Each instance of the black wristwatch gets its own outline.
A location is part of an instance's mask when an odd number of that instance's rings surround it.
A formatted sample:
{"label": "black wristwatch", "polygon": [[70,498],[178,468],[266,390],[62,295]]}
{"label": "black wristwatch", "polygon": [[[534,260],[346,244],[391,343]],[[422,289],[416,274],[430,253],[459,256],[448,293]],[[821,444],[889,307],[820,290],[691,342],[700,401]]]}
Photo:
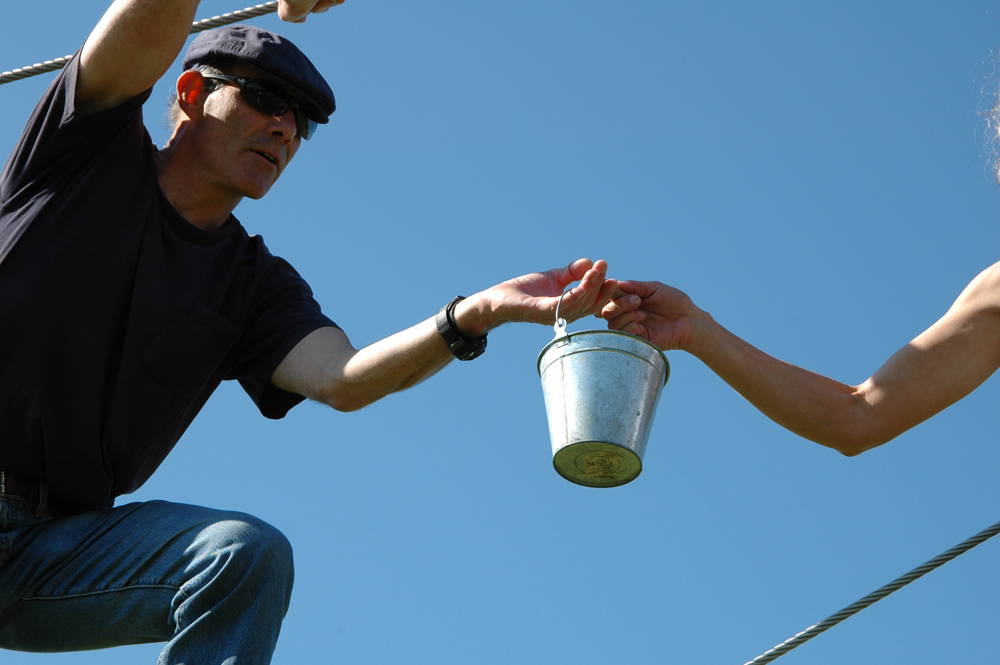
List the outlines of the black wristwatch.
{"label": "black wristwatch", "polygon": [[455,307],[464,297],[459,295],[451,301],[437,314],[435,322],[438,331],[455,357],[464,361],[471,360],[479,356],[485,351],[487,344],[487,335],[469,338],[463,335],[459,330],[455,322],[453,312]]}

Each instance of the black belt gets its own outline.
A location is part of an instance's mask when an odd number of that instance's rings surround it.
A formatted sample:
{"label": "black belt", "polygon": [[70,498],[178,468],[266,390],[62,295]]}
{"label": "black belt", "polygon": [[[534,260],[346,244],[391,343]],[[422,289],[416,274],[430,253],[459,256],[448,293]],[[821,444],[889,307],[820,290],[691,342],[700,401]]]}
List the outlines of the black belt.
{"label": "black belt", "polygon": [[41,483],[10,472],[0,471],[0,496],[7,496],[20,498],[30,500],[36,500],[40,498],[41,494]]}

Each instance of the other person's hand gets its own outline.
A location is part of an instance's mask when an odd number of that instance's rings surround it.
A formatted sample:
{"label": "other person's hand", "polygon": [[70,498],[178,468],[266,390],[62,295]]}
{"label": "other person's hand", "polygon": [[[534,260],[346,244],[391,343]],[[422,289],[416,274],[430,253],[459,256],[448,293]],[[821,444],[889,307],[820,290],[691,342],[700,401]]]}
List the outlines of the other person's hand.
{"label": "other person's hand", "polygon": [[300,23],[304,22],[310,13],[319,13],[324,12],[337,5],[343,4],[344,0],[279,0],[278,13],[280,19],[284,21]]}
{"label": "other person's hand", "polygon": [[626,332],[643,337],[662,349],[681,349],[690,350],[696,340],[697,320],[703,313],[686,294],[679,290],[659,282],[625,281],[609,281],[615,288],[611,301],[605,305],[599,315],[607,320],[609,328]]}

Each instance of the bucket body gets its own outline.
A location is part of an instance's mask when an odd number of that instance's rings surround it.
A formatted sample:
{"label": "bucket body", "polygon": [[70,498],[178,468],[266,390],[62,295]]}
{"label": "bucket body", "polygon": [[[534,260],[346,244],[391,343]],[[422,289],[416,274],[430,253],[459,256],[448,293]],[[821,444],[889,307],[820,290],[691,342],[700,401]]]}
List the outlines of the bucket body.
{"label": "bucket body", "polygon": [[537,363],[543,390],[555,470],[570,482],[593,487],[611,487],[625,484],[638,476],[642,467],[642,459],[661,392],[669,377],[669,364],[664,354],[656,347],[640,337],[618,331],[593,330],[566,334],[555,339],[541,350]]}

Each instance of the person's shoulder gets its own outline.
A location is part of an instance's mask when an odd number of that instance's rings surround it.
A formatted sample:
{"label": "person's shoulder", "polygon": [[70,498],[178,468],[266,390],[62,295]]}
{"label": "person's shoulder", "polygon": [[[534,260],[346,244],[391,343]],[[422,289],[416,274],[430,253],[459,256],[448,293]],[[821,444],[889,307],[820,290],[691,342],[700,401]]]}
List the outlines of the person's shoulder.
{"label": "person's shoulder", "polygon": [[1000,261],[997,261],[979,273],[973,281],[973,284],[980,283],[982,288],[1000,296]]}
{"label": "person's shoulder", "polygon": [[1000,317],[1000,260],[981,271],[968,285],[955,304]]}

